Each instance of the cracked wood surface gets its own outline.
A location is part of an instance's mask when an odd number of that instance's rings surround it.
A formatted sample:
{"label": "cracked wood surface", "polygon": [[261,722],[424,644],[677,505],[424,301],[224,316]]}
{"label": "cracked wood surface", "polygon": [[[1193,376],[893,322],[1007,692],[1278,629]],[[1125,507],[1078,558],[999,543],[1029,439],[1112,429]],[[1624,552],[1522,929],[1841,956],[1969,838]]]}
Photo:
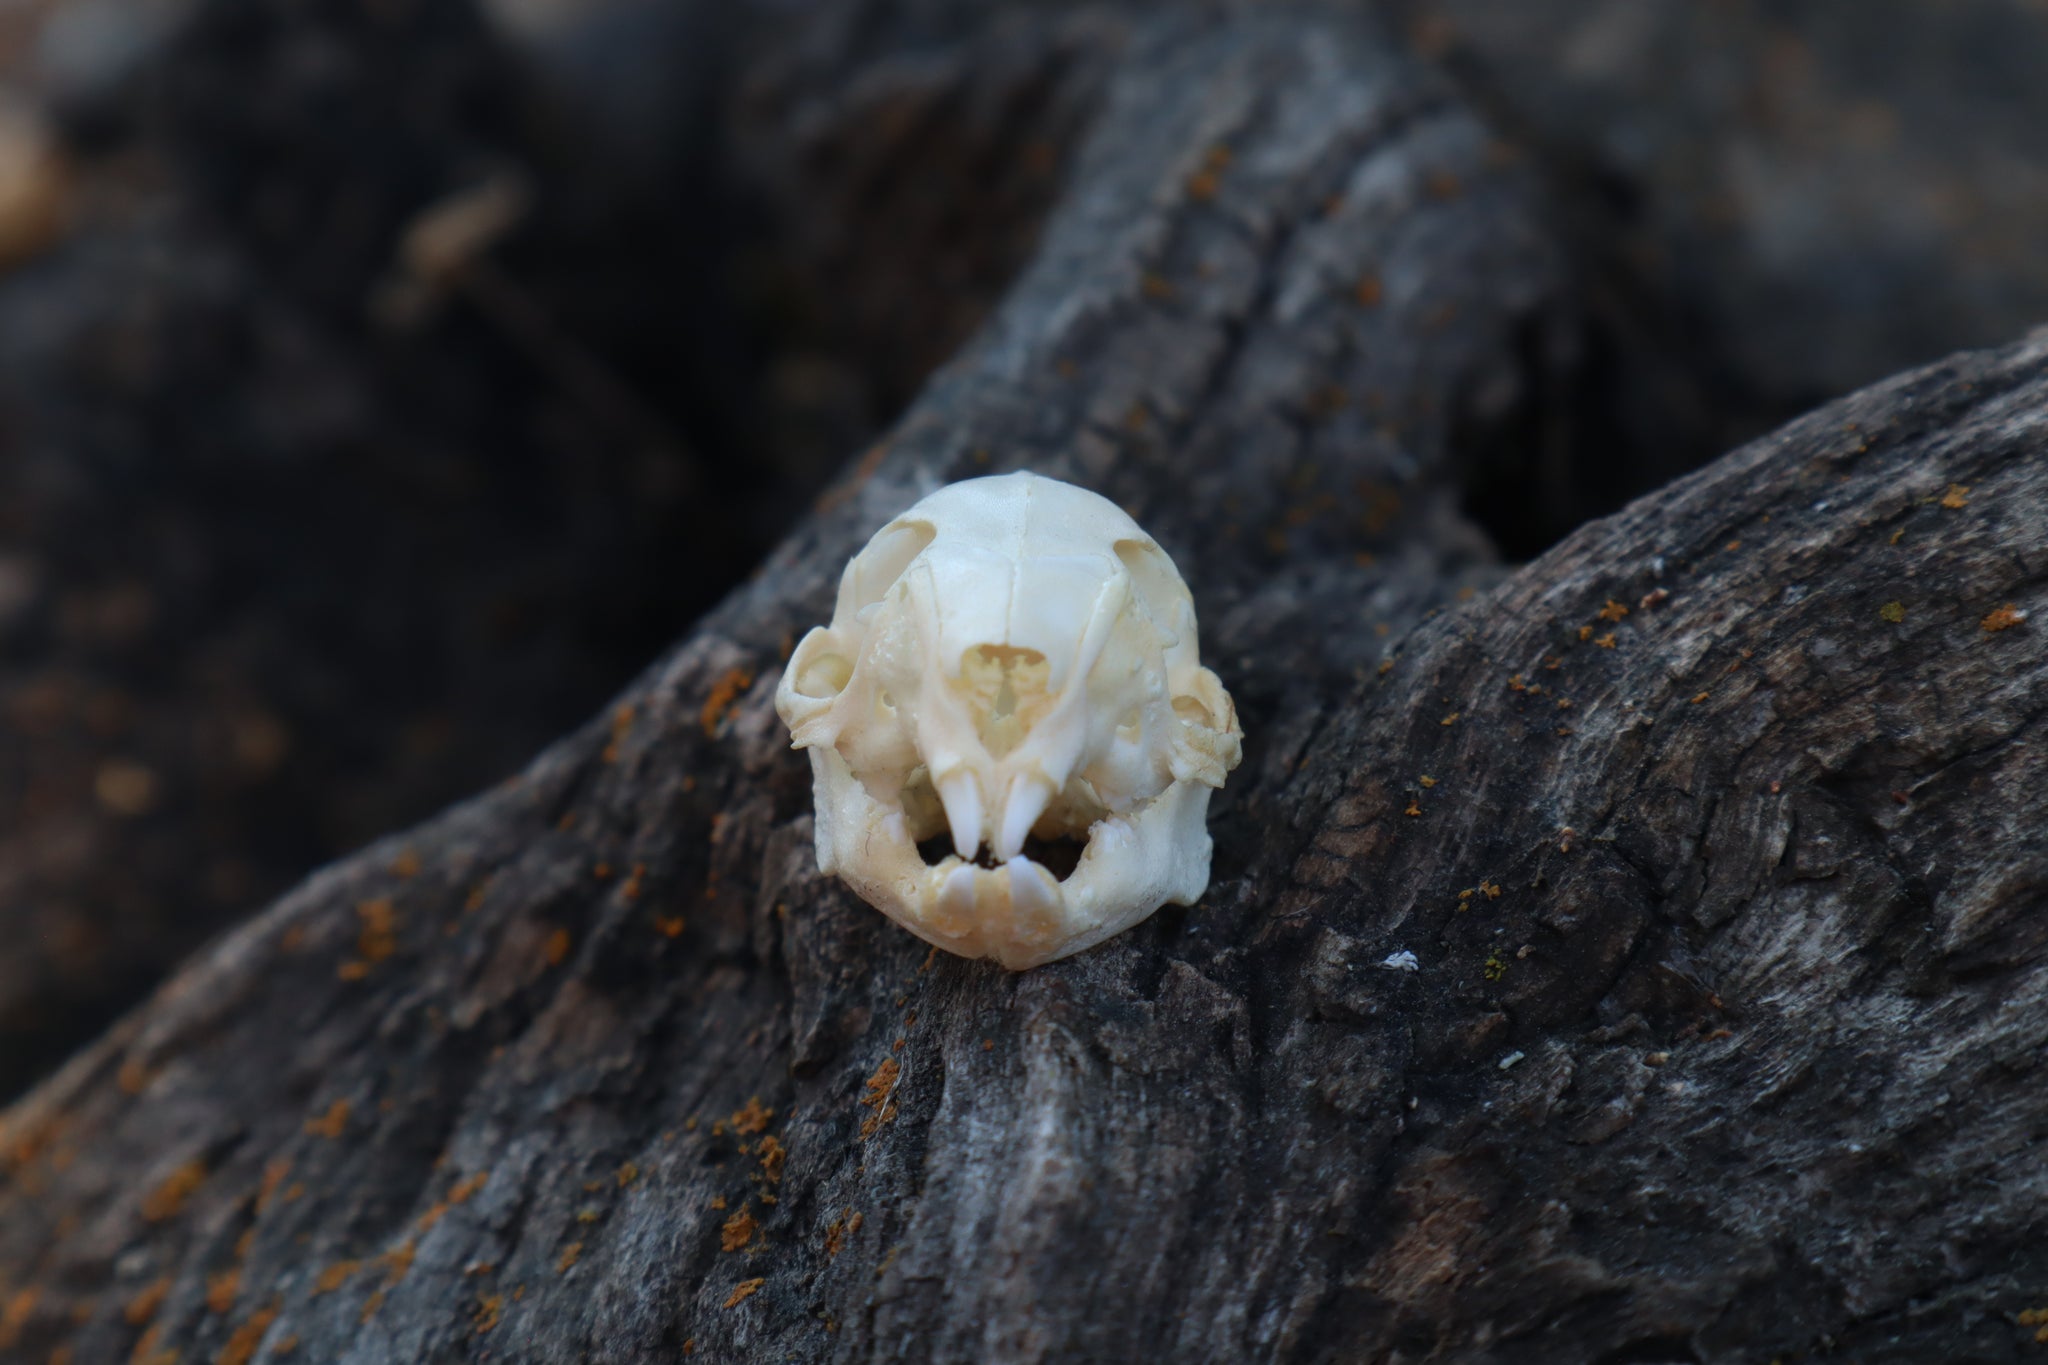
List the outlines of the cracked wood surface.
{"label": "cracked wood surface", "polygon": [[[187,965],[155,998],[5,1115],[0,1157],[0,1349],[22,1359],[459,1360],[1731,1360],[1831,1349],[1859,1360],[2021,1359],[2048,1284],[2043,1090],[2048,678],[2048,336],[1949,360],[1826,407],[1509,570],[1459,508],[1478,451],[1567,386],[1583,318],[1534,175],[1430,74],[1347,20],[1295,14],[1133,23],[1035,255],[987,326],[764,567],[602,715],[503,786],[327,869]],[[839,566],[872,528],[940,480],[1023,466],[1095,486],[1127,506],[1182,564],[1247,734],[1245,762],[1216,802],[1210,893],[1080,957],[1020,975],[933,954],[814,872],[807,777],[770,705],[782,651],[826,610]]]}

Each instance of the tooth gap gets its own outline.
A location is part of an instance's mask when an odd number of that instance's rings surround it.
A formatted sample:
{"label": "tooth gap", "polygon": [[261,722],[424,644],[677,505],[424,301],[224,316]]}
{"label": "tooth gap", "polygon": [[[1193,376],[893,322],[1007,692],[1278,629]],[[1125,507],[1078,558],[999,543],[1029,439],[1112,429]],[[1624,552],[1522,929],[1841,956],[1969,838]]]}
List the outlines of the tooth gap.
{"label": "tooth gap", "polygon": [[1072,876],[1087,847],[1087,839],[1084,835],[1079,837],[1061,836],[1049,839],[1040,839],[1035,836],[1027,838],[1022,851],[1024,856],[1043,867],[1063,884]]}
{"label": "tooth gap", "polygon": [[[1044,868],[1063,884],[1073,875],[1087,847],[1087,838],[1062,836],[1044,840],[1034,836],[1027,839],[1022,850],[1023,855]],[[942,831],[916,843],[918,852],[925,866],[934,868],[955,855],[955,848],[949,833]],[[996,870],[1004,865],[985,843],[970,864],[988,870]]]}

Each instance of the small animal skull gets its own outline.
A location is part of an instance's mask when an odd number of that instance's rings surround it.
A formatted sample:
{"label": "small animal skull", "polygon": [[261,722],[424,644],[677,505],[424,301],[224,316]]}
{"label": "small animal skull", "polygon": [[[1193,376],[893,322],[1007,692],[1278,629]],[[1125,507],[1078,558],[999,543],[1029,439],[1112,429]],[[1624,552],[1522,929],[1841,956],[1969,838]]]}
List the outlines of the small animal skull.
{"label": "small animal skull", "polygon": [[[1070,955],[1131,927],[1165,903],[1192,904],[1207,887],[1212,846],[1204,824],[1210,793],[1239,762],[1241,735],[1231,699],[1214,673],[1200,665],[1193,600],[1170,558],[1120,509],[1095,493],[1027,472],[958,482],[933,493],[883,528],[844,570],[831,625],[812,629],[795,649],[777,691],[777,709],[813,762],[817,862],[898,923],[944,950],[1021,969]],[[1026,851],[1026,839],[1085,841],[1078,862],[1064,881]],[[929,864],[917,845],[949,835],[951,851]]]}

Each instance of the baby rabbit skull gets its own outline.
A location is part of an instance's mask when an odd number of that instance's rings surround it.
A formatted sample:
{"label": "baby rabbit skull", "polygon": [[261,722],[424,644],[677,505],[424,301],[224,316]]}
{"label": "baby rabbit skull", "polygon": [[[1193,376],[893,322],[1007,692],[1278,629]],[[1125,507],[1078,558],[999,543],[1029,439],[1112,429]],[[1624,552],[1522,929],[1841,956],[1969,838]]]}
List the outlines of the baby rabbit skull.
{"label": "baby rabbit skull", "polygon": [[[777,709],[813,762],[817,862],[898,923],[944,950],[1021,969],[1071,955],[1130,927],[1165,903],[1192,904],[1207,886],[1212,846],[1204,824],[1210,793],[1239,762],[1241,735],[1230,696],[1199,659],[1193,600],[1170,558],[1118,507],[1092,492],[1027,472],[958,482],[928,496],[882,529],[844,570],[831,625],[812,629],[794,651],[777,691]],[[1079,862],[1064,882],[1024,851],[1028,837],[1085,841]],[[953,851],[929,866],[917,844],[944,835]]]}

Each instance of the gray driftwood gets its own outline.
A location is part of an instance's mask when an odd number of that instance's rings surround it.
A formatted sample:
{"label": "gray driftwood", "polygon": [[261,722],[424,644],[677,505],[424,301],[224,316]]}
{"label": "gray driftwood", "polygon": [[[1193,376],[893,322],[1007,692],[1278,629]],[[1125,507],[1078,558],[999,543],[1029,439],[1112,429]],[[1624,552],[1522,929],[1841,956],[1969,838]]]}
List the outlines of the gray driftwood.
{"label": "gray driftwood", "polygon": [[[4,1115],[0,1155],[0,1349],[23,1361],[725,1360],[1660,1361],[2026,1359],[2048,1294],[2048,1087],[2048,336],[1948,360],[1831,405],[1507,569],[1460,507],[1519,432],[1543,437],[1518,455],[1568,478],[1583,470],[1567,394],[1590,322],[1576,266],[1556,241],[1535,173],[1433,76],[1358,24],[1274,10],[1084,33],[1092,113],[1034,253],[990,321],[761,569],[607,711],[504,785],[324,871],[187,965],[158,995]],[[1239,698],[1247,757],[1216,806],[1210,893],[1078,958],[1018,976],[932,953],[814,872],[807,775],[770,706],[782,652],[825,612],[840,564],[883,519],[938,481],[1028,465],[1121,500],[1175,553],[1197,593],[1207,657]]]}

